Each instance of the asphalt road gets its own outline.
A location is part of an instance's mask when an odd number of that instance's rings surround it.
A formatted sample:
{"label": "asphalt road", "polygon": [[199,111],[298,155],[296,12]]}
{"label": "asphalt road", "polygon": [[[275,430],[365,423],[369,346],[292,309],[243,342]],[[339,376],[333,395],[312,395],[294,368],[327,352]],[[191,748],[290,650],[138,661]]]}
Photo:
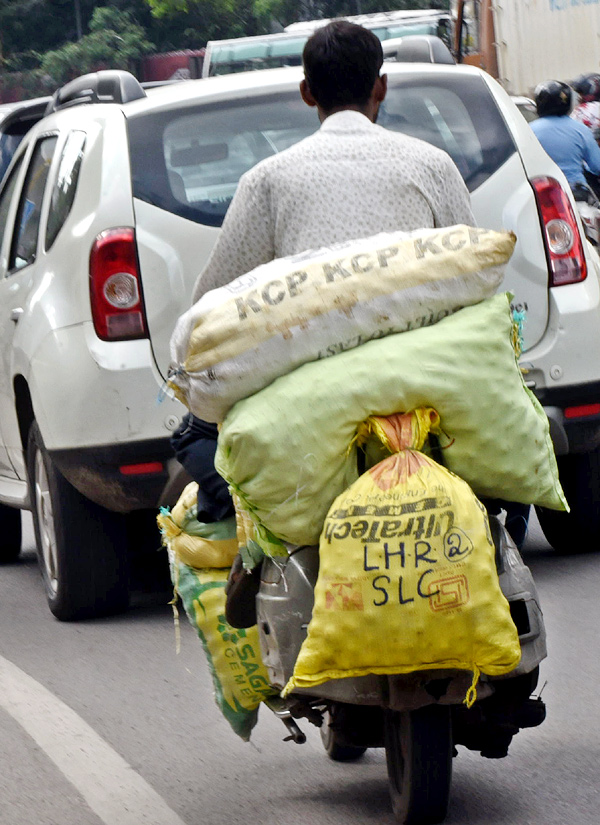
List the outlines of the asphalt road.
{"label": "asphalt road", "polygon": [[[284,726],[263,708],[250,744],[243,743],[231,731],[213,701],[211,683],[198,639],[182,616],[182,649],[177,655],[172,615],[166,592],[136,592],[133,610],[121,617],[67,625],[54,620],[45,606],[29,530],[21,560],[0,570],[0,825],[256,825],[392,825],[383,750],[370,751],[356,764],[331,763],[323,753],[318,732],[304,725],[309,741],[301,746],[283,742]],[[542,666],[543,696],[548,706],[548,718],[541,727],[518,734],[506,759],[491,762],[461,749],[455,761],[448,825],[592,825],[600,823],[600,598],[600,554],[565,558],[554,553],[535,529],[523,553],[538,585],[547,624],[549,656]]]}

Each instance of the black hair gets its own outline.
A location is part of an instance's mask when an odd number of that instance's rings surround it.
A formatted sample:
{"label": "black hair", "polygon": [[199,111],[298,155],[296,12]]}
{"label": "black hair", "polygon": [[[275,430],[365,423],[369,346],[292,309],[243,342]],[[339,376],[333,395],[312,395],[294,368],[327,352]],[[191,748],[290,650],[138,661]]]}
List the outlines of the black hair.
{"label": "black hair", "polygon": [[361,107],[367,104],[383,62],[383,52],[380,40],[374,33],[363,27],[344,20],[336,20],[318,29],[308,40],[303,51],[303,62],[306,81],[312,95],[317,103],[327,113],[338,107],[351,105]]}

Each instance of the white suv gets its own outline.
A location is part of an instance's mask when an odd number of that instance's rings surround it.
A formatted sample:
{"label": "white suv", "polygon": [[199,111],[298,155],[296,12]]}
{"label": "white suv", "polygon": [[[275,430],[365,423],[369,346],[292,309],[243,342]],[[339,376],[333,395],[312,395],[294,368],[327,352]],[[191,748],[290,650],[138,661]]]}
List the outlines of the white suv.
{"label": "white suv", "polygon": [[[21,143],[0,189],[0,521],[0,560],[7,562],[19,554],[21,508],[32,508],[40,563],[50,608],[58,618],[68,620],[123,609],[128,599],[127,515],[157,507],[173,466],[168,437],[185,410],[171,397],[158,400],[168,370],[170,336],[178,316],[189,306],[192,285],[206,261],[241,174],[263,158],[289,146],[319,128],[315,112],[302,103],[298,91],[301,70],[291,68],[198,80],[145,92],[130,74],[109,71],[73,81],[55,95],[54,111],[34,126]],[[510,98],[491,77],[469,66],[388,63],[389,91],[379,123],[427,140],[450,152],[470,188],[475,215],[482,227],[514,229],[519,240],[505,280],[518,306],[526,310],[525,338],[528,381],[549,410],[573,514],[540,513],[546,536],[557,546],[576,549],[595,540],[600,514],[600,361],[588,355],[600,350],[599,267],[595,252],[586,244],[565,178],[546,155]]]}

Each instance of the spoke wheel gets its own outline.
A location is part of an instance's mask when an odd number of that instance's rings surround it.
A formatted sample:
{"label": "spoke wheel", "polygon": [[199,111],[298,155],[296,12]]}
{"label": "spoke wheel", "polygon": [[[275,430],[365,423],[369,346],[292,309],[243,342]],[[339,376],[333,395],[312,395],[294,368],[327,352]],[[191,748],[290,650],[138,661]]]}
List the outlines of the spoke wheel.
{"label": "spoke wheel", "polygon": [[446,815],[450,791],[453,747],[450,708],[446,706],[432,705],[413,711],[385,711],[384,721],[385,748],[391,800],[396,820],[403,825],[431,825],[442,822]]}
{"label": "spoke wheel", "polygon": [[44,580],[50,596],[55,597],[58,590],[58,564],[57,547],[53,513],[50,499],[49,484],[41,451],[36,451],[35,461],[34,486],[35,511],[38,517],[39,531],[39,543],[38,552]]}

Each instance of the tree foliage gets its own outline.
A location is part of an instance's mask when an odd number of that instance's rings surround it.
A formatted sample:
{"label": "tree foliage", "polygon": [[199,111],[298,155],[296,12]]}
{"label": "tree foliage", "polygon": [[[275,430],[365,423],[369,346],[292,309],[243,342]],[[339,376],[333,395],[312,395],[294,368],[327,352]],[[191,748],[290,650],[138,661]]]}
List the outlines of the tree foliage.
{"label": "tree foliage", "polygon": [[449,0],[252,0],[248,3],[241,0],[145,0],[155,17],[161,19],[175,19],[186,14],[190,26],[194,27],[204,40],[247,35],[282,27],[296,21],[362,14],[384,11],[437,8],[444,9],[449,7]]}
{"label": "tree foliage", "polygon": [[105,65],[115,68],[127,68],[131,60],[153,52],[202,47],[209,40],[250,35],[277,30],[295,21],[401,9],[448,8],[449,0],[99,0],[106,5],[97,7],[96,0],[0,0],[0,79],[3,90],[15,88],[20,95],[45,94],[51,87],[72,77]]}
{"label": "tree foliage", "polygon": [[74,42],[69,43],[56,50],[48,51],[41,59],[41,69],[59,85],[72,78],[103,66],[112,68],[125,69],[129,68],[131,61],[153,51],[153,45],[147,38],[143,28],[134,23],[129,13],[110,7],[99,7],[94,10],[89,26],[89,34]]}
{"label": "tree foliage", "polygon": [[[207,40],[256,34],[269,31],[299,20],[331,17],[398,9],[447,8],[450,0],[109,0],[103,0],[111,12],[129,15],[132,24],[143,29],[146,41],[154,43],[157,51],[201,47]],[[39,56],[49,51],[56,52],[77,43],[79,22],[85,38],[94,34],[92,20],[98,5],[96,0],[0,0],[0,68],[5,71],[19,69],[28,70],[39,64]]]}
{"label": "tree foliage", "polygon": [[254,0],[254,11],[258,18],[263,21],[270,19],[276,20],[282,27],[297,21],[390,11],[438,8],[448,8],[448,0],[380,0]]}
{"label": "tree foliage", "polygon": [[251,35],[258,32],[257,21],[252,2],[245,0],[145,0],[151,10],[153,16],[160,20],[179,20],[188,32],[195,32],[196,46],[205,44],[208,40]]}
{"label": "tree foliage", "polygon": [[[14,59],[19,53],[31,50],[43,52],[65,41],[76,37],[76,19],[73,0],[0,0],[0,30],[1,56],[5,59]],[[79,0],[82,16],[89,17],[93,9],[93,0]]]}

